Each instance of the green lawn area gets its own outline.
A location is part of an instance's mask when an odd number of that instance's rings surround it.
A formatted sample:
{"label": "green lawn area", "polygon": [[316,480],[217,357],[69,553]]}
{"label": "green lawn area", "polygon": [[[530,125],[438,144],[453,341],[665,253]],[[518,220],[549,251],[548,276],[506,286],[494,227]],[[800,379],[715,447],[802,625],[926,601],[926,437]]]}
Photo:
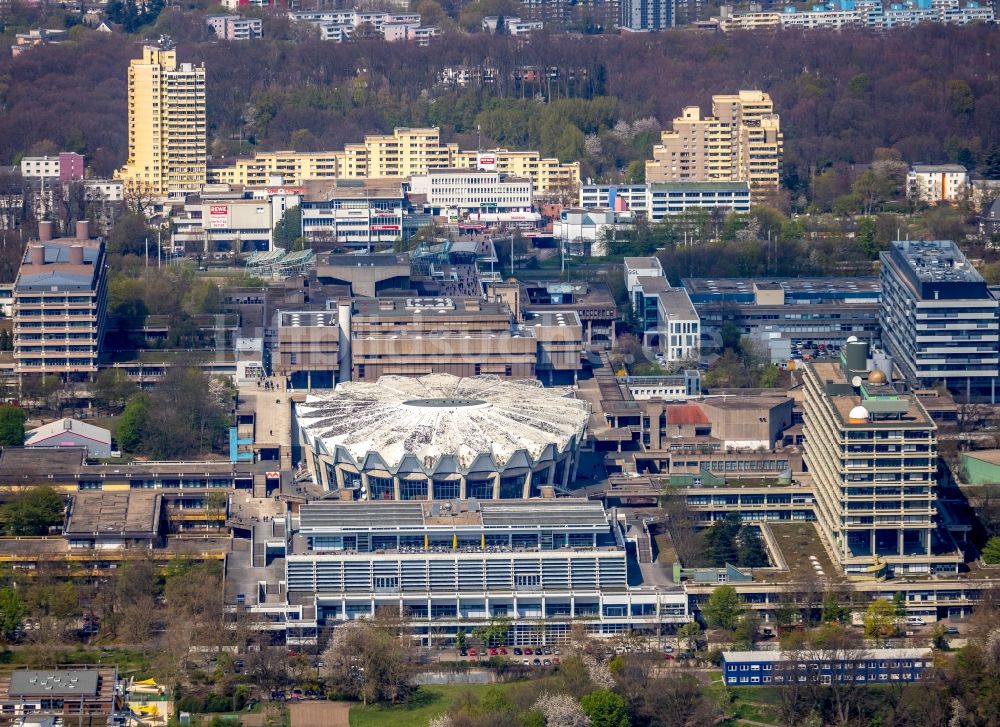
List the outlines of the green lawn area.
{"label": "green lawn area", "polygon": [[491,688],[508,689],[517,683],[443,685],[421,686],[415,691],[407,705],[393,706],[373,706],[353,705],[350,711],[350,727],[384,727],[388,725],[395,727],[426,727],[431,719],[442,714],[465,693],[471,693],[478,697]]}

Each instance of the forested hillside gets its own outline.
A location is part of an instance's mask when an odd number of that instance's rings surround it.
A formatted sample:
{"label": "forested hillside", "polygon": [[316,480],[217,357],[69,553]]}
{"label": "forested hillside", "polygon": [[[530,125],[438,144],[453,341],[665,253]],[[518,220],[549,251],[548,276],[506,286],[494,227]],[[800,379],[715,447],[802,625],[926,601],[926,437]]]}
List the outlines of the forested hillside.
{"label": "forested hillside", "polygon": [[[273,39],[240,43],[182,41],[179,48],[182,60],[207,63],[211,151],[218,156],[260,149],[330,149],[400,125],[441,125],[446,137],[474,146],[478,123],[485,143],[536,148],[564,159],[583,159],[585,175],[614,179],[649,152],[659,126],[667,126],[683,105],[700,104],[707,110],[711,95],[755,86],[772,94],[786,135],[786,181],[794,193],[806,193],[810,174],[836,162],[869,162],[876,147],[895,147],[907,161],[978,163],[1000,138],[1000,35],[992,27],[898,29],[890,33],[830,32],[713,35],[690,32],[613,36],[536,35],[530,39],[456,34],[436,39],[429,48],[377,41],[334,44],[306,38],[295,43],[276,39],[293,33],[285,19],[270,19],[264,29]],[[74,149],[86,153],[96,173],[107,174],[124,161],[126,144],[126,68],[139,47],[134,37],[98,34],[79,28],[71,42],[0,60],[0,160],[8,164],[27,151]],[[165,12],[154,32],[171,31],[178,38],[197,38],[192,19]],[[465,87],[442,79],[444,68],[470,67],[478,80]]]}

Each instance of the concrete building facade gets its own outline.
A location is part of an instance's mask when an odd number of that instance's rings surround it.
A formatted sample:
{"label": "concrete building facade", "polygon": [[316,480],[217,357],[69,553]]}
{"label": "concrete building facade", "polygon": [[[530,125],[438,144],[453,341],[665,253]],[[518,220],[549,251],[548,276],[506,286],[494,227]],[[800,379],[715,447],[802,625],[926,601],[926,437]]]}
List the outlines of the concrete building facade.
{"label": "concrete building facade", "polygon": [[933,204],[958,202],[963,200],[970,194],[968,170],[964,166],[956,164],[947,164],[943,165],[913,165],[907,176],[907,185],[906,189],[908,198],[921,202]]}
{"label": "concrete building facade", "polygon": [[1000,373],[1000,355],[997,350],[1000,339],[1000,303],[982,277],[953,241],[905,241],[893,241],[888,251],[880,253],[882,298],[880,318],[883,344],[909,382],[922,386],[943,382],[955,393],[996,401],[997,378]]}
{"label": "concrete building facade", "polygon": [[891,572],[897,575],[957,572],[963,557],[946,532],[939,531],[936,521],[937,427],[917,397],[896,392],[888,373],[870,364],[868,344],[849,340],[839,361],[809,362],[802,367],[805,387],[804,410],[805,459],[814,482],[816,520],[827,543],[848,576],[870,577]]}
{"label": "concrete building facade", "polygon": [[224,16],[210,16],[206,18],[206,24],[211,27],[217,39],[230,41],[258,39],[262,37],[262,20],[258,18],[248,18],[238,15],[226,15]]}
{"label": "concrete building facade", "polygon": [[646,162],[646,182],[747,182],[755,193],[778,190],[783,143],[779,116],[775,112],[770,96],[764,92],[743,90],[736,94],[713,96],[713,116],[703,117],[698,106],[684,107],[681,116],[674,119],[672,129],[661,133],[661,143],[654,147],[652,159]]}
{"label": "concrete building facade", "polygon": [[161,196],[174,192],[196,192],[206,181],[207,140],[206,113],[205,68],[191,63],[178,63],[176,49],[144,46],[142,58],[132,60],[128,73],[128,115],[129,119],[128,158],[126,165],[116,173],[127,185],[140,193]]}
{"label": "concrete building facade", "polygon": [[208,169],[209,181],[252,186],[266,184],[270,175],[281,174],[285,184],[296,185],[314,179],[358,179],[403,178],[426,174],[431,170],[455,168],[495,171],[509,176],[531,179],[535,196],[552,196],[576,192],[580,182],[579,162],[563,164],[552,158],[542,158],[537,151],[514,151],[503,149],[480,151],[460,151],[457,144],[441,142],[439,128],[399,128],[387,135],[366,135],[363,142],[346,145],[342,151],[304,152],[285,151],[262,153],[250,159],[240,159],[230,164],[214,165]]}
{"label": "concrete building facade", "polygon": [[78,223],[76,238],[52,239],[52,222],[42,221],[39,225],[39,239],[28,244],[14,284],[14,349],[15,371],[19,374],[56,374],[68,379],[91,375],[96,372],[105,326],[107,300],[107,266],[103,240],[90,238],[87,221]]}

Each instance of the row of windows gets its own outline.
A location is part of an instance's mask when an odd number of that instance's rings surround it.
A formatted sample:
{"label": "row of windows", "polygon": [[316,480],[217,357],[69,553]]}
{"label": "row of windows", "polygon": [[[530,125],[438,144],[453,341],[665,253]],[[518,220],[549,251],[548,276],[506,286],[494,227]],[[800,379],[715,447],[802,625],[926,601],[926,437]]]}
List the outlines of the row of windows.
{"label": "row of windows", "polygon": [[463,554],[455,559],[442,560],[406,559],[307,561],[288,562],[287,567],[289,591],[320,592],[371,593],[380,591],[423,592],[542,590],[621,588],[626,587],[626,562],[621,556],[602,558],[592,557],[531,559],[516,559]]}

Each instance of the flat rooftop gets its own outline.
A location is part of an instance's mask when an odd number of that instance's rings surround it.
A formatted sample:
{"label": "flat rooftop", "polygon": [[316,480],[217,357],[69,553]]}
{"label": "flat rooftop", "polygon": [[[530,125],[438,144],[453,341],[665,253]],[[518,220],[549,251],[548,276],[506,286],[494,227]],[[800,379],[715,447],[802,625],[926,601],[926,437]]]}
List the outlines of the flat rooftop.
{"label": "flat rooftop", "polygon": [[11,673],[8,693],[8,697],[63,697],[84,695],[93,697],[98,695],[99,672],[95,670],[70,670],[48,670],[44,671],[28,670],[16,670]]}
{"label": "flat rooftop", "polygon": [[695,310],[694,306],[687,292],[684,288],[670,288],[670,289],[659,291],[657,295],[668,315],[686,319],[697,319],[698,315]]}
{"label": "flat rooftop", "polygon": [[157,534],[160,515],[160,495],[154,492],[127,491],[119,492],[81,493],[74,495],[69,519],[65,529],[66,536],[102,536],[153,537]]}
{"label": "flat rooftop", "polygon": [[320,258],[319,263],[335,267],[395,267],[399,266],[410,267],[410,257],[408,253],[346,254],[331,253]]}
{"label": "flat rooftop", "polygon": [[727,293],[753,295],[755,285],[758,289],[767,290],[783,289],[787,297],[815,297],[822,294],[841,295],[848,293],[870,293],[877,296],[881,291],[878,277],[832,277],[830,278],[684,278],[681,285],[692,294],[719,295]]}
{"label": "flat rooftop", "polygon": [[894,257],[904,262],[921,282],[950,282],[985,283],[983,278],[958,247],[953,240],[903,240],[891,242],[891,252],[895,253]]}
{"label": "flat rooftop", "polygon": [[605,530],[609,527],[609,520],[601,503],[577,498],[561,498],[552,500],[544,499],[497,501],[439,501],[371,502],[320,501],[303,504],[299,512],[299,531],[350,530],[377,530],[383,532],[394,530],[419,530],[460,526],[498,530],[536,530],[557,527],[570,527]]}
{"label": "flat rooftop", "polygon": [[500,302],[483,300],[479,298],[437,297],[411,297],[389,298],[384,297],[375,299],[355,299],[354,304],[354,315],[373,318],[386,317],[398,318],[418,315],[465,318],[482,316],[510,318],[510,311],[506,304]]}
{"label": "flat rooftop", "polygon": [[5,447],[0,454],[0,477],[45,477],[50,474],[56,474],[75,471],[84,465],[87,452],[86,448],[17,448]]}
{"label": "flat rooftop", "polygon": [[[865,399],[859,394],[825,394],[838,414],[842,425],[894,427],[913,427],[917,426],[932,427],[936,426],[917,398],[911,395],[896,393],[892,387],[886,387],[885,396],[880,396],[870,399]],[[884,398],[906,403],[907,407],[898,419],[875,420],[858,424],[851,422],[849,414],[856,406],[865,406],[868,401],[876,402]],[[831,361],[817,361],[804,364],[812,370],[822,383],[845,385],[849,383],[839,363]]]}

